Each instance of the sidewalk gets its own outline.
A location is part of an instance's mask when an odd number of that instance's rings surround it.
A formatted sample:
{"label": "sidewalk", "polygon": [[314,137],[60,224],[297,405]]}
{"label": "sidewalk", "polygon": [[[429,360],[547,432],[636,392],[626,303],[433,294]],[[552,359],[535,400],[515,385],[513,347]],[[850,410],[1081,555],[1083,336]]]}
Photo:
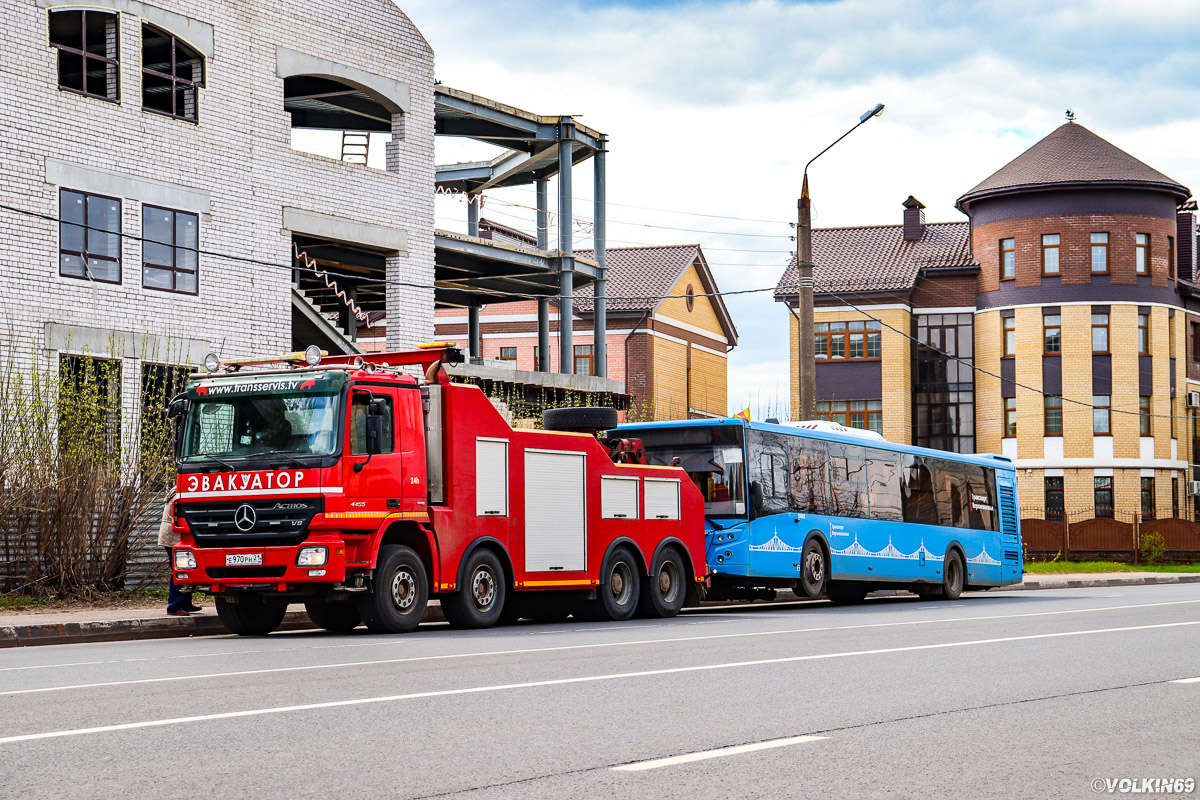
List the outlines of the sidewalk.
{"label": "sidewalk", "polygon": [[[64,612],[0,614],[0,648],[39,645],[221,635],[228,633],[213,609],[211,598],[204,598],[204,611],[185,617],[167,617],[162,608],[146,609],[107,609]],[[1200,583],[1200,573],[1118,572],[1114,573],[1026,575],[1024,583],[999,589],[1005,591],[1191,583]],[[301,630],[314,628],[301,605],[291,605],[279,630]],[[442,622],[444,618],[437,603],[432,601],[424,622]],[[876,592],[876,596],[907,595],[904,590]],[[788,591],[782,595],[789,600],[795,600]]]}

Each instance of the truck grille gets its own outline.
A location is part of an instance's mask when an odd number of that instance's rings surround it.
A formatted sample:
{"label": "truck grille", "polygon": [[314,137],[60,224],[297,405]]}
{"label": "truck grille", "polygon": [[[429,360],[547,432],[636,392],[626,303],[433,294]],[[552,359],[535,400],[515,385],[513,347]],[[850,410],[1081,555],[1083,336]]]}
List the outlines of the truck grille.
{"label": "truck grille", "polygon": [[210,567],[205,570],[208,575],[212,579],[247,578],[276,578],[283,577],[286,571],[286,566],[254,566],[250,567]]}
{"label": "truck grille", "polygon": [[186,520],[199,548],[291,546],[303,541],[313,517],[324,510],[324,497],[313,498],[184,503],[177,504],[178,514]]}

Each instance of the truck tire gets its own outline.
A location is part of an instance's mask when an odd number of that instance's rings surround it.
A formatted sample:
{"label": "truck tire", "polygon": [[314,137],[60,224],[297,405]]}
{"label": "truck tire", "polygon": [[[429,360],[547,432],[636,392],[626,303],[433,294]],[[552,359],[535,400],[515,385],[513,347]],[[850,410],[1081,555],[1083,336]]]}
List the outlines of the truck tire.
{"label": "truck tire", "polygon": [[425,612],[429,597],[429,587],[425,567],[417,553],[410,547],[399,545],[385,545],[380,548],[370,592],[358,598],[358,609],[365,624],[372,632],[395,633],[410,632],[418,626]]}
{"label": "truck tire", "polygon": [[341,602],[309,602],[305,604],[306,611],[311,621],[318,627],[330,632],[348,632],[357,627],[362,621],[356,602],[343,601]]}
{"label": "truck tire", "polygon": [[228,598],[221,596],[216,597],[215,605],[218,616],[231,633],[244,636],[260,636],[268,634],[276,629],[282,621],[287,609],[287,605],[282,603],[272,604],[266,603],[261,595],[247,593],[239,595],[236,602],[231,602]]}
{"label": "truck tire", "polygon": [[683,606],[686,594],[686,574],[685,561],[674,546],[663,547],[655,558],[650,574],[643,579],[637,610],[638,617],[651,617],[668,618],[676,616]]}
{"label": "truck tire", "polygon": [[468,558],[463,571],[464,581],[456,591],[441,598],[442,609],[448,622],[455,628],[486,628],[494,626],[500,621],[507,594],[505,572],[499,559],[493,551],[483,546],[474,550]]}
{"label": "truck tire", "polygon": [[800,562],[801,577],[795,582],[795,593],[804,598],[816,598],[821,596],[825,591],[828,578],[828,560],[825,555],[824,549],[816,536],[810,536],[803,547]]}
{"label": "truck tire", "polygon": [[566,407],[543,411],[543,429],[550,431],[593,431],[606,430],[616,427],[618,423],[617,410],[606,407]]}
{"label": "truck tire", "polygon": [[597,587],[597,599],[585,602],[583,617],[593,619],[609,619],[615,621],[629,620],[637,609],[640,596],[641,583],[637,562],[628,548],[624,546],[615,548],[606,563],[601,576],[601,585]]}

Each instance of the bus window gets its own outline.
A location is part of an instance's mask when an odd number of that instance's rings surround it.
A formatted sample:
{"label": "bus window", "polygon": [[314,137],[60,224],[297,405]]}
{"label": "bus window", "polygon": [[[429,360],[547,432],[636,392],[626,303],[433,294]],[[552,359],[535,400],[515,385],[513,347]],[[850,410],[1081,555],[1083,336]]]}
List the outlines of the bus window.
{"label": "bus window", "polygon": [[966,528],[970,527],[967,511],[967,483],[963,464],[942,460],[927,459],[934,472],[938,513],[943,525]]}
{"label": "bus window", "polygon": [[872,448],[865,448],[867,487],[871,519],[903,522],[900,472],[900,460],[898,454],[890,453]]}
{"label": "bus window", "polygon": [[903,500],[904,521],[909,523],[933,525],[941,524],[938,516],[932,472],[924,457],[902,454]]}
{"label": "bus window", "polygon": [[967,482],[969,527],[981,530],[999,531],[995,489],[994,470],[980,465],[964,464],[963,466]]}
{"label": "bus window", "polygon": [[644,443],[648,464],[664,466],[679,465],[687,472],[705,499],[705,515],[709,518],[745,517],[746,511],[746,474],[744,468],[741,426],[687,426],[638,430],[621,428],[621,436],[640,438]]}
{"label": "bus window", "polygon": [[857,446],[828,442],[829,474],[832,504],[832,513],[839,516],[854,517],[868,517],[866,465],[864,449]]}
{"label": "bus window", "polygon": [[750,497],[756,515],[761,516],[788,512],[791,507],[789,469],[786,437],[779,435],[750,430],[746,432],[749,461]]}
{"label": "bus window", "polygon": [[828,500],[826,462],[827,458],[826,443],[822,440],[794,436],[790,438],[791,492],[791,507],[795,512],[824,515],[830,513]]}

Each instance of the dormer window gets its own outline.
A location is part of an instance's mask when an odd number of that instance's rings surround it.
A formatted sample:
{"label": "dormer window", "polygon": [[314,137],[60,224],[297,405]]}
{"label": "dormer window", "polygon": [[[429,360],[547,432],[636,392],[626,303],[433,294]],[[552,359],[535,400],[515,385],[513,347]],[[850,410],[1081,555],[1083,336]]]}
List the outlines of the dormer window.
{"label": "dormer window", "polygon": [[204,62],[203,55],[169,32],[144,22],[142,28],[142,101],[143,109],[192,122],[198,122],[198,89],[205,85]]}
{"label": "dormer window", "polygon": [[58,85],[60,89],[113,102],[119,102],[119,21],[117,13],[95,10],[63,10],[49,12],[49,42],[58,52]]}

